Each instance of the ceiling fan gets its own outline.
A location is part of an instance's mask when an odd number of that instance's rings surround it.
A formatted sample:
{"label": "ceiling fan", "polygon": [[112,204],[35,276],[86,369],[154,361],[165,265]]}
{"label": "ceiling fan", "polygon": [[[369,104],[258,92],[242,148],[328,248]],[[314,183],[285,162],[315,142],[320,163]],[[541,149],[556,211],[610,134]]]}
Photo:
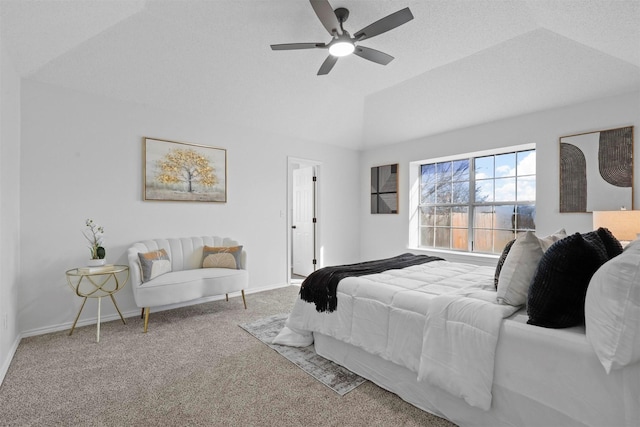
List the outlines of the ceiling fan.
{"label": "ceiling fan", "polygon": [[346,56],[352,53],[360,57],[382,65],[387,65],[394,57],[377,50],[358,45],[359,42],[373,37],[393,29],[413,19],[413,15],[408,7],[391,14],[354,33],[353,38],[343,27],[343,23],[348,19],[349,13],[348,9],[340,7],[334,10],[327,0],[310,0],[311,5],[322,24],[333,38],[329,43],[305,43],[271,44],[272,50],[288,50],[320,48],[329,50],[329,55],[322,64],[317,74],[322,75],[328,74],[336,63],[339,57]]}

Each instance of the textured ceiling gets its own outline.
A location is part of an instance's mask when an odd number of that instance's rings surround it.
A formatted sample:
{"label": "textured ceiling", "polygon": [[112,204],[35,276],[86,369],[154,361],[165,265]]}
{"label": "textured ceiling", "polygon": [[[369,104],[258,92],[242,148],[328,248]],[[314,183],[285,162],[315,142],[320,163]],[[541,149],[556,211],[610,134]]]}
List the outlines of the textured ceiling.
{"label": "textured ceiling", "polygon": [[347,7],[351,14],[344,28],[352,33],[403,7],[410,7],[415,19],[397,29],[360,43],[395,56],[395,60],[385,67],[354,56],[340,59],[328,76],[315,76],[327,54],[326,50],[272,51],[269,44],[297,42],[328,42],[330,38],[306,0],[166,0],[72,0],[22,1],[0,0],[1,38],[19,73],[25,78],[159,108],[209,115],[219,122],[232,123],[298,138],[357,148],[389,144],[493,120],[640,89],[640,0],[626,1],[515,0],[501,1],[331,0],[333,8]]}

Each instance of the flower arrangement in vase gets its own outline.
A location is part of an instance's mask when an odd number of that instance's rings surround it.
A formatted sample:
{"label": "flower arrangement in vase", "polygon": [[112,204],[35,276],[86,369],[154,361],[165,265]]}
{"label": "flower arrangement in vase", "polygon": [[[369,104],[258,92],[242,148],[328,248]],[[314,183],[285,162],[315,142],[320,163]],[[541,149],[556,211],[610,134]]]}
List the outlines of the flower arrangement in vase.
{"label": "flower arrangement in vase", "polygon": [[88,266],[101,266],[105,264],[106,260],[105,261],[106,251],[103,245],[102,247],[104,230],[102,226],[98,226],[92,219],[86,219],[86,225],[87,229],[83,233],[84,237],[88,240],[91,258],[88,262]]}

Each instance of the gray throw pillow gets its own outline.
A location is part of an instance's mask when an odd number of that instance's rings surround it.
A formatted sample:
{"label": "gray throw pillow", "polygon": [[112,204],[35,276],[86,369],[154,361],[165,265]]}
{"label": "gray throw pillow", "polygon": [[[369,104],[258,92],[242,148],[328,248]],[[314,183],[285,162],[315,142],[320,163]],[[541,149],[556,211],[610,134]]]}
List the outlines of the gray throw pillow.
{"label": "gray throw pillow", "polygon": [[172,271],[171,263],[168,255],[164,249],[153,251],[146,253],[138,253],[140,263],[142,272],[142,278],[143,282],[149,281],[161,275]]}

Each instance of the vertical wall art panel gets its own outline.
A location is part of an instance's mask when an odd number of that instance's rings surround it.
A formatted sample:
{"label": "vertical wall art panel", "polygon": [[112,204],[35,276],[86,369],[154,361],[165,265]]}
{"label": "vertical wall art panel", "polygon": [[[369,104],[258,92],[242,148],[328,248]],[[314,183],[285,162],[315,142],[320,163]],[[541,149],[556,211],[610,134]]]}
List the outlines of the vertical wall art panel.
{"label": "vertical wall art panel", "polygon": [[560,139],[560,212],[588,212],[606,210],[633,209],[633,126],[627,127],[562,137]]}
{"label": "vertical wall art panel", "polygon": [[397,193],[398,187],[398,164],[392,164],[388,165],[371,167],[371,214],[393,214],[398,213],[398,197]]}

